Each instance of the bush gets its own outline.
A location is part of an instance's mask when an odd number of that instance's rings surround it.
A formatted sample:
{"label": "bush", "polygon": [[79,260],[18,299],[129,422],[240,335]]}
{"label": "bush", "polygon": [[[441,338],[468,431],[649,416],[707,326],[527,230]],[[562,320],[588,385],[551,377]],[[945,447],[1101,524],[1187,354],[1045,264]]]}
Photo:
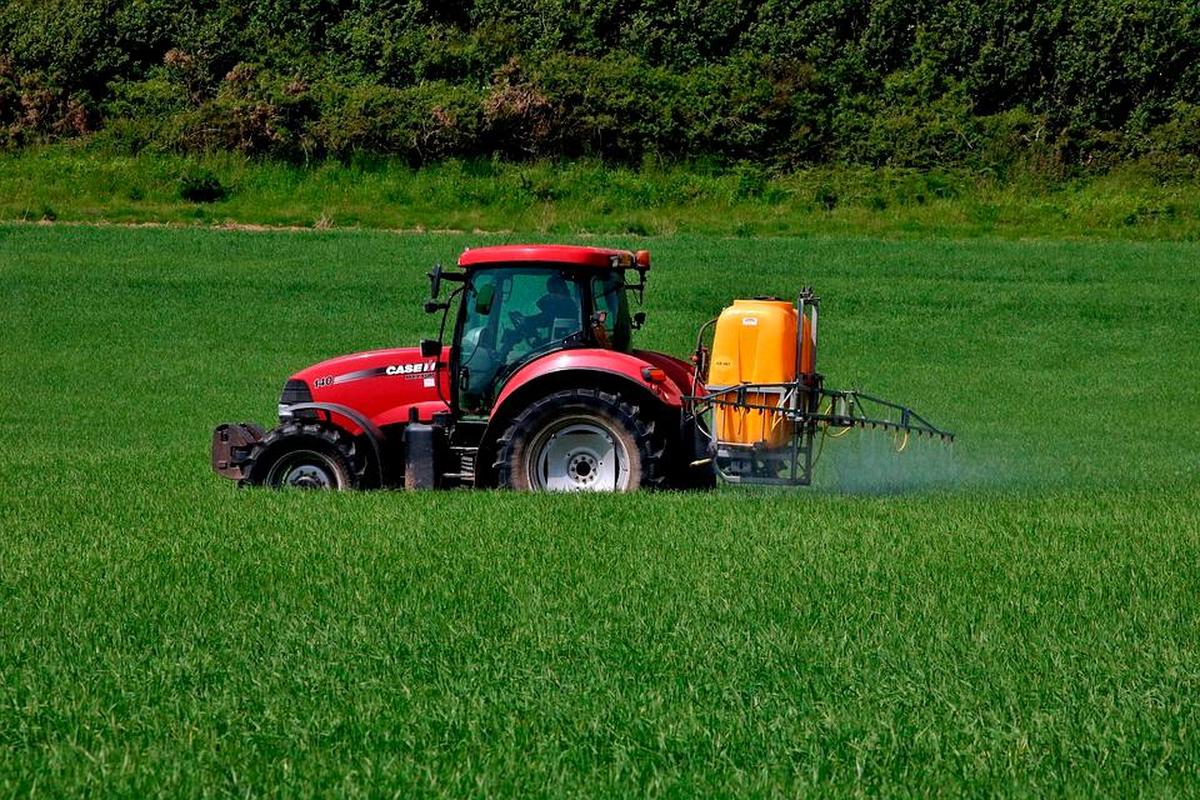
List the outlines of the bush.
{"label": "bush", "polygon": [[211,203],[224,199],[229,192],[214,173],[206,169],[195,168],[185,172],[179,179],[179,195],[181,199],[194,203]]}
{"label": "bush", "polygon": [[0,145],[10,146],[45,140],[85,135],[93,129],[94,114],[88,98],[82,94],[70,92],[41,72],[17,73],[9,60],[0,57]]}
{"label": "bush", "polygon": [[1173,108],[1171,117],[1168,121],[1153,128],[1146,137],[1145,150],[1152,153],[1173,154],[1181,156],[1200,157],[1200,104],[1180,103]]}
{"label": "bush", "polygon": [[180,148],[189,151],[231,150],[250,155],[271,155],[283,157],[301,157],[312,153],[316,146],[309,135],[308,127],[317,117],[317,107],[309,93],[309,87],[303,81],[284,78],[252,64],[241,63],[233,67],[224,77],[214,98],[203,102],[195,109],[176,115],[171,129]]}
{"label": "bush", "polygon": [[416,164],[451,156],[472,154],[480,148],[480,134],[484,109],[482,93],[465,87],[436,82],[403,89],[397,89],[375,85],[361,85],[345,90],[330,85],[324,88],[320,118],[311,131],[321,148],[343,157],[360,152],[401,155]]}
{"label": "bush", "polygon": [[645,157],[661,154],[682,155],[683,121],[679,102],[681,87],[680,77],[626,55],[609,55],[599,59],[570,56],[555,56],[538,65],[535,71],[535,83],[549,110],[548,114],[539,110],[550,126],[543,138],[556,154],[593,156],[626,163],[640,163]]}
{"label": "bush", "polygon": [[483,99],[483,116],[492,150],[511,156],[533,156],[546,152],[550,141],[561,136],[555,108],[536,79],[526,74],[519,60],[514,58],[497,71]]}
{"label": "bush", "polygon": [[734,169],[734,176],[736,181],[733,192],[733,199],[738,200],[762,197],[767,187],[767,175],[764,169],[757,165],[749,163],[741,163]]}
{"label": "bush", "polygon": [[171,80],[166,70],[160,70],[145,80],[137,81],[118,80],[111,83],[108,88],[108,98],[103,107],[105,116],[111,119],[161,118],[180,112],[189,107],[190,95],[185,86],[178,82]]}

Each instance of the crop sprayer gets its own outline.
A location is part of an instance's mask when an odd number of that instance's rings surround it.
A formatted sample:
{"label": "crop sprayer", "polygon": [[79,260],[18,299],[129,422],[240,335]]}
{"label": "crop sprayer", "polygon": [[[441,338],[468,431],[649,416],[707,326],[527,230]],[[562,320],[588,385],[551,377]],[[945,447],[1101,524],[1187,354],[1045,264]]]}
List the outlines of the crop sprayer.
{"label": "crop sprayer", "polygon": [[[794,301],[763,297],[736,301],[700,329],[690,360],[633,347],[633,338],[647,317],[630,311],[630,295],[643,299],[651,260],[648,252],[558,245],[504,245],[465,250],[455,272],[433,267],[427,312],[442,314],[441,334],[414,347],[381,349],[340,356],[303,369],[286,380],[278,405],[279,424],[269,431],[253,423],[221,424],[212,435],[212,464],[217,473],[245,485],[329,489],[491,487],[537,490],[621,491],[642,488],[710,488],[718,483],[808,485],[812,480],[818,436],[839,436],[856,427],[891,431],[902,449],[913,435],[951,442],[954,436],[904,406],[857,391],[826,388],[816,366],[820,300],[807,288]],[[444,301],[439,298],[446,284],[455,286]]]}

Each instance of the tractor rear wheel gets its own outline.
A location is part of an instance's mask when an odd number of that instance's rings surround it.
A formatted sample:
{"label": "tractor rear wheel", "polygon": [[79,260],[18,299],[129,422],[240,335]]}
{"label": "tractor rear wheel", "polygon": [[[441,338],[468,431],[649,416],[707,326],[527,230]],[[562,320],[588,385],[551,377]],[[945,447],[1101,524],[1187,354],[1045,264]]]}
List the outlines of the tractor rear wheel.
{"label": "tractor rear wheel", "polygon": [[516,417],[498,443],[499,456],[496,466],[499,486],[522,490],[545,491],[627,491],[660,486],[659,468],[663,447],[655,432],[654,423],[639,420],[639,408],[616,395],[588,389],[558,391],[530,405]]}
{"label": "tractor rear wheel", "polygon": [[274,489],[296,488],[301,489],[342,490],[358,488],[362,470],[356,467],[355,450],[353,444],[345,434],[327,425],[290,423],[271,430],[259,444],[246,483]]}

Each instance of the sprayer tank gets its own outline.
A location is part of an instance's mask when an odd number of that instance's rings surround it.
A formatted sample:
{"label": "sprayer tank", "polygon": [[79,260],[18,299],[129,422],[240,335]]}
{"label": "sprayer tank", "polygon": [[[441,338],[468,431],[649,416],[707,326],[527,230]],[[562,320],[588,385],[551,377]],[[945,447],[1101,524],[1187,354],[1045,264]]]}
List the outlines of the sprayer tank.
{"label": "sprayer tank", "polygon": [[798,316],[795,307],[790,302],[775,300],[736,300],[719,316],[715,332],[708,383],[714,386],[734,386],[744,383],[781,383],[795,381],[796,361],[796,329]]}
{"label": "sprayer tank", "polygon": [[[799,368],[807,372],[812,370],[812,350],[808,319],[801,319],[796,307],[789,302],[775,299],[736,300],[720,314],[715,328],[707,386],[710,391],[747,384],[789,384],[797,379],[797,326],[804,325],[803,348]],[[780,446],[790,439],[791,427],[782,414],[773,410],[717,406],[714,423],[718,440],[733,444],[762,444],[769,447]],[[746,399],[752,405],[779,407],[786,399],[786,390],[779,388],[752,392]]]}

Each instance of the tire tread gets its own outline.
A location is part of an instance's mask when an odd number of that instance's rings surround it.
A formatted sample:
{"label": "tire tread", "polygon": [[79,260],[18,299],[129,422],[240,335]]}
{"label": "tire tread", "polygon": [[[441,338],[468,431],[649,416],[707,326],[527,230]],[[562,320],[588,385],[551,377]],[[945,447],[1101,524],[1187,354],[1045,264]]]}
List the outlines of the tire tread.
{"label": "tire tread", "polygon": [[367,461],[360,457],[354,439],[339,428],[325,423],[310,421],[292,421],[280,425],[268,432],[257,444],[251,454],[251,467],[247,478],[241,480],[241,485],[263,485],[273,463],[290,449],[289,445],[304,443],[310,446],[314,444],[341,460],[349,479],[346,490],[362,487]]}
{"label": "tire tread", "polygon": [[497,458],[491,467],[498,478],[498,486],[509,488],[514,486],[512,471],[512,448],[524,429],[532,424],[552,417],[554,411],[572,405],[581,405],[599,407],[618,418],[631,432],[641,460],[641,482],[635,489],[657,489],[665,486],[666,477],[661,466],[666,445],[656,433],[655,420],[642,420],[640,406],[625,399],[619,395],[588,388],[559,390],[537,400],[516,416],[496,442]]}

